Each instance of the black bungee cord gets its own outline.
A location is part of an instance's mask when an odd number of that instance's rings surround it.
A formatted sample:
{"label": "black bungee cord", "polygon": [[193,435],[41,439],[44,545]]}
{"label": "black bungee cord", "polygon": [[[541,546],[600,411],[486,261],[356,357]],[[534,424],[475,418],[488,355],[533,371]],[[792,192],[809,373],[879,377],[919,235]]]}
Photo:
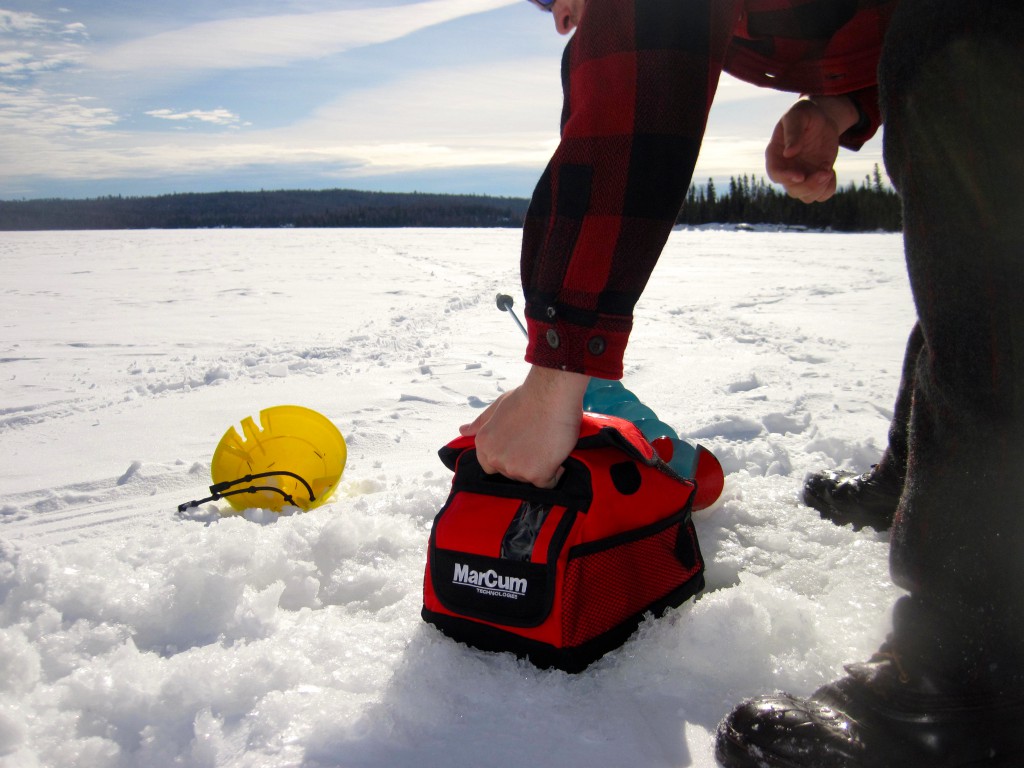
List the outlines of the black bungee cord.
{"label": "black bungee cord", "polygon": [[236,495],[266,491],[279,493],[287,503],[293,506],[298,506],[292,496],[279,488],[271,486],[253,486],[232,490],[235,486],[252,482],[258,479],[270,477],[284,476],[291,477],[299,481],[306,489],[310,504],[316,500],[311,486],[304,478],[297,474],[287,471],[274,471],[247,475],[239,479],[221,482],[210,486],[210,496],[202,499],[189,501],[178,505],[178,512],[181,513],[209,502]]}

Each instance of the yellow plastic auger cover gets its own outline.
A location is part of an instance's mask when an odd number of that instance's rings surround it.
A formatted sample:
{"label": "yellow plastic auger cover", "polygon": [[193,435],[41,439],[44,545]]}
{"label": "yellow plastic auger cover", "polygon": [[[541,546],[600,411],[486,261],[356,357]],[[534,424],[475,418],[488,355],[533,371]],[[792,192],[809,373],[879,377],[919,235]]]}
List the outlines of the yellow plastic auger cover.
{"label": "yellow plastic auger cover", "polygon": [[[288,503],[286,496],[291,497],[293,505],[307,511],[319,506],[331,496],[340,481],[347,458],[347,449],[343,435],[329,419],[314,410],[294,405],[280,405],[261,410],[259,428],[250,416],[241,420],[242,438],[233,426],[222,437],[214,453],[211,465],[211,474],[214,484],[231,483],[236,491],[246,487],[280,489],[276,490],[258,490],[225,496],[234,509],[241,511],[251,508],[269,509],[279,513]],[[233,482],[246,477],[265,473],[275,474],[239,484]],[[301,477],[304,483],[292,475]]]}

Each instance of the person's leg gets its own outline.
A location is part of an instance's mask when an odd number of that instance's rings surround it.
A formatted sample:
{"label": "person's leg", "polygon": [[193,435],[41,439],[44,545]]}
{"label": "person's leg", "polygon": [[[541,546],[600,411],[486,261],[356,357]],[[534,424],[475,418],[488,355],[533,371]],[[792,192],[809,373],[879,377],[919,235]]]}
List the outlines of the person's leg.
{"label": "person's leg", "polygon": [[[899,52],[883,60],[883,103],[887,112],[884,150],[887,168],[903,200],[907,266],[924,341],[914,377],[905,488],[892,530],[891,564],[894,581],[909,590],[914,606],[896,612],[894,644],[910,657],[927,656],[925,663],[988,688],[1004,675],[1024,670],[1024,379],[1024,73],[1024,11],[1019,0],[971,3],[944,0],[925,4],[932,15],[916,19],[917,33],[905,36]],[[908,63],[913,60],[931,62],[920,68]]]}
{"label": "person's leg", "polygon": [[908,450],[908,432],[918,359],[923,345],[923,335],[919,324],[915,324],[907,343],[900,383],[888,434],[888,445],[878,463],[869,472],[859,473],[848,470],[822,470],[808,476],[805,480],[802,496],[805,503],[819,512],[822,518],[828,519],[840,525],[851,524],[856,530],[867,525],[881,531],[890,528],[903,490],[906,473]]}
{"label": "person's leg", "polygon": [[908,435],[913,395],[916,384],[916,370],[924,342],[920,324],[915,323],[907,342],[898,392],[888,433],[888,445],[875,470],[878,475],[898,484],[902,490],[907,470],[908,452]]}
{"label": "person's leg", "polygon": [[849,675],[804,699],[781,695],[746,701],[721,723],[717,742],[719,759],[730,768],[775,766],[1024,765],[1024,637],[1024,303],[1024,117],[1024,5],[1017,0],[904,0],[892,22],[880,71],[887,168],[903,199],[907,262],[922,335],[911,405],[906,483],[893,526],[891,560],[893,579],[910,593],[895,606],[893,635],[873,661],[848,667]]}

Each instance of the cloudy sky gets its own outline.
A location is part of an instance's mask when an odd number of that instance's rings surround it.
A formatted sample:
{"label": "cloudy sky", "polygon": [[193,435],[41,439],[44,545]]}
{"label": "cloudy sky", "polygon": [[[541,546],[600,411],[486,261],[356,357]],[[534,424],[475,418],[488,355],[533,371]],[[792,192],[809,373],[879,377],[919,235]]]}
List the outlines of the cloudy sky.
{"label": "cloudy sky", "polygon": [[[426,191],[528,196],[556,143],[561,99],[557,66],[566,40],[555,33],[551,18],[523,0],[180,0],[164,3],[141,0],[0,0],[0,199],[160,194],[173,192],[336,187],[390,191]],[[726,77],[721,85],[695,180],[763,173],[763,145],[792,96],[760,90]],[[881,160],[878,137],[859,153],[841,153],[840,181],[860,181]]]}

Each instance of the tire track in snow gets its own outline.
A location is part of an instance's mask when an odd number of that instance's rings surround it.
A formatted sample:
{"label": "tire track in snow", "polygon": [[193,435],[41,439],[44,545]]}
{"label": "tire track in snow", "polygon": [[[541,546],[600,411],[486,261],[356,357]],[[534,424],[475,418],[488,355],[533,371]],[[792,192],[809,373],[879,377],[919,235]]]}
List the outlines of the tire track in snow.
{"label": "tire track in snow", "polygon": [[207,468],[197,463],[188,469],[182,464],[173,466],[151,465],[133,462],[121,476],[8,495],[0,509],[0,535],[16,545],[33,544],[64,544],[95,536],[110,536],[122,529],[155,526],[163,519],[174,514],[178,504],[205,490]]}

